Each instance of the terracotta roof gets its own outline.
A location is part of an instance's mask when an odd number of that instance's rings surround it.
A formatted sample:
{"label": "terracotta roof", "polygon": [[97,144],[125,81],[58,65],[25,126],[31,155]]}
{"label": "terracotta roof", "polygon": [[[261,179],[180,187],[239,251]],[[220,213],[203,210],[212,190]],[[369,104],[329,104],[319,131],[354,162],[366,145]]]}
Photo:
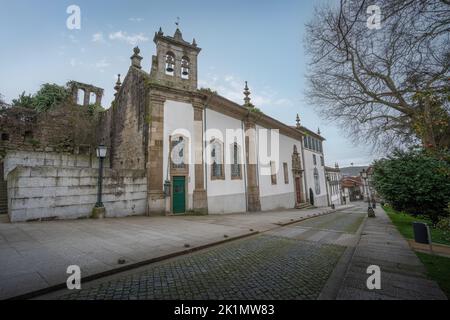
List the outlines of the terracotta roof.
{"label": "terracotta roof", "polygon": [[346,187],[349,188],[357,186],[362,186],[363,184],[361,178],[362,177],[344,177],[341,181],[341,183],[342,187]]}

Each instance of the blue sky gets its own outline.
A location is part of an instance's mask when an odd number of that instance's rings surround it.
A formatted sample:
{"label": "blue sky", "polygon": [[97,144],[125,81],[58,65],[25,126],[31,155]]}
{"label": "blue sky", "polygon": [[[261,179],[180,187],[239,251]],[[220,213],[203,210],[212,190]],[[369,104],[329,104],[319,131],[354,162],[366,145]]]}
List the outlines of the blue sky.
{"label": "blue sky", "polygon": [[[308,63],[303,46],[304,24],[313,18],[313,6],[320,1],[268,1],[205,0],[177,1],[108,1],[104,0],[88,1],[74,0],[8,1],[0,0],[0,38],[2,43],[0,53],[0,91],[8,102],[24,91],[33,93],[45,82],[63,84],[70,80],[90,83],[105,89],[104,106],[108,107],[112,99],[116,73],[125,74],[128,69],[133,46],[139,45],[143,59],[143,68],[149,72],[151,57],[155,52],[153,36],[160,26],[166,34],[173,35],[176,18],[180,16],[180,26],[184,39],[190,41],[195,37],[198,46],[202,48],[199,58],[199,86],[212,88],[232,100],[242,103],[244,80],[248,81],[252,94],[252,102],[267,114],[283,122],[294,125],[296,113],[300,114],[303,125],[315,131],[319,126],[322,134],[327,140],[324,145],[326,162],[329,166],[337,161],[342,166],[368,164],[373,158],[369,146],[354,146],[337,125],[320,119],[314,107],[307,104],[304,98],[305,82],[304,76]],[[81,30],[70,30],[66,27],[67,7],[74,4],[81,8]]]}

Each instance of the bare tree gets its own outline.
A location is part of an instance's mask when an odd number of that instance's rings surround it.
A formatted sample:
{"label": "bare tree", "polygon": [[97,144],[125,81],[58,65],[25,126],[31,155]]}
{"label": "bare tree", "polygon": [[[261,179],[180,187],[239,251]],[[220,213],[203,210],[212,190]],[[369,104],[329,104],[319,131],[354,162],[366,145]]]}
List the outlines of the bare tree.
{"label": "bare tree", "polygon": [[327,119],[336,120],[359,142],[370,139],[378,149],[387,150],[394,146],[409,144],[419,141],[426,147],[446,148],[450,147],[449,67],[450,57],[450,2],[445,0],[382,0],[377,2],[382,14],[379,29],[368,28],[368,20],[371,15],[367,13],[368,1],[360,0],[341,0],[340,5],[317,8],[314,20],[306,25],[306,49],[312,60],[308,74],[308,89],[307,94],[312,104],[319,107],[320,111]]}

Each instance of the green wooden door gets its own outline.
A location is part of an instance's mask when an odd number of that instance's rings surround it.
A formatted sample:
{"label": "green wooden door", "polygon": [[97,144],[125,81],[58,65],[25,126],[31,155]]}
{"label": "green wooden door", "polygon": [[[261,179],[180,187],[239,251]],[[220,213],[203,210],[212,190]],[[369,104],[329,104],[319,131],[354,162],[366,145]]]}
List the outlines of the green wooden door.
{"label": "green wooden door", "polygon": [[184,213],[185,211],[185,177],[183,176],[174,176],[173,179],[173,213]]}

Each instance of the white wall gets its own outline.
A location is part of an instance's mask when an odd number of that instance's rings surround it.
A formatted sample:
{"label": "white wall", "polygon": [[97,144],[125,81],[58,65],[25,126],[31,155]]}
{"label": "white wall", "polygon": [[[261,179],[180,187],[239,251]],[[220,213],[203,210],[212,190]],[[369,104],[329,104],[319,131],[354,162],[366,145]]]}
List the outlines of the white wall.
{"label": "white wall", "polygon": [[168,177],[169,153],[170,149],[169,140],[169,136],[173,134],[175,130],[182,132],[184,136],[188,135],[189,141],[189,154],[191,160],[189,166],[189,177],[187,177],[188,186],[187,193],[188,197],[187,202],[187,210],[191,210],[193,207],[193,194],[195,183],[194,146],[195,141],[194,132],[194,112],[193,107],[191,104],[167,100],[164,105],[164,126],[163,133],[164,131],[163,154],[163,181],[170,178],[170,174]]}
{"label": "white wall", "polygon": [[[314,205],[318,207],[324,206],[328,205],[327,197],[327,193],[325,181],[325,168],[326,167],[322,166],[320,157],[324,155],[323,154],[315,152],[309,149],[304,148],[305,166],[304,168],[307,181],[307,185],[306,192],[309,199],[309,189],[312,188],[314,195]],[[319,174],[320,190],[320,194],[316,194],[315,190],[314,175],[314,168],[317,168]],[[313,154],[315,154],[317,161],[315,166],[313,160]]]}
{"label": "white wall", "polygon": [[[245,179],[246,179],[244,165],[242,165],[241,170],[242,179],[231,179],[231,170],[230,165],[224,165],[225,180],[211,180],[211,165],[207,163],[205,172],[206,178],[206,184],[208,199],[208,213],[221,213],[246,212]],[[207,138],[208,143],[212,137],[223,140],[224,144],[224,150],[225,162],[228,156],[231,161],[231,146],[235,140],[228,141],[226,134],[226,129],[238,130],[242,130],[242,121],[206,108],[206,127],[208,134]],[[237,139],[241,153],[240,158],[243,163],[245,161],[244,154],[244,140],[241,134]],[[205,150],[204,155],[206,164],[210,157],[210,153]]]}
{"label": "white wall", "polygon": [[329,195],[331,203],[337,205],[341,205],[342,203],[341,195],[342,193],[340,183],[341,178],[341,174],[338,172],[332,171],[328,171],[327,174],[328,174],[330,178],[330,182],[328,183],[328,187]]}
{"label": "white wall", "polygon": [[[279,159],[274,158],[277,171],[277,183],[273,185],[271,178],[269,165],[258,152],[258,173],[260,194],[261,206],[261,210],[269,210],[281,208],[294,208],[295,204],[295,191],[292,170],[292,157],[294,146],[295,144],[299,153],[301,149],[301,142],[292,138],[279,134]],[[263,136],[271,133],[270,132],[260,131],[263,127],[257,125],[258,135],[258,146],[263,143],[264,139]],[[288,173],[289,183],[285,184],[283,165],[285,161],[288,166]],[[268,136],[264,141],[269,141]]]}

